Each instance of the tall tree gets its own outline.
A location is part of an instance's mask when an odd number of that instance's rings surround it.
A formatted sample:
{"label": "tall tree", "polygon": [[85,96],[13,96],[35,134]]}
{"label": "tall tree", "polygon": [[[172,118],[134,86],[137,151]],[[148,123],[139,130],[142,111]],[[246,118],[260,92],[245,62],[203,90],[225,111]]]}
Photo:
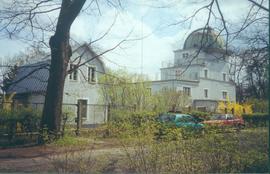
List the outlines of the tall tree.
{"label": "tall tree", "polygon": [[70,57],[71,57],[72,53],[71,47],[69,42],[70,38],[70,28],[75,19],[78,15],[84,4],[86,0],[63,0],[61,6],[60,14],[59,15],[55,33],[50,39],[49,43],[51,51],[51,63],[47,89],[44,106],[42,118],[42,125],[47,127],[49,131],[54,131],[58,132],[60,129],[61,118],[62,112],[62,106],[63,94],[65,78],[67,73],[67,69]]}
{"label": "tall tree", "polygon": [[[42,117],[42,128],[46,127],[50,132],[55,133],[59,132],[60,128],[62,109],[63,92],[65,79],[66,75],[72,72],[79,67],[84,65],[88,62],[118,47],[126,39],[124,39],[110,49],[104,51],[98,55],[84,61],[78,61],[80,62],[74,69],[67,71],[68,63],[69,63],[72,52],[70,44],[70,29],[72,24],[82,9],[87,0],[64,0],[60,1],[50,0],[15,0],[13,1],[7,1],[1,2],[2,6],[0,9],[0,32],[10,38],[23,36],[23,38],[31,41],[36,40],[46,45],[46,39],[48,34],[53,34],[49,40],[49,45],[51,53],[50,74],[49,76]],[[97,0],[92,0],[86,5],[86,9],[93,10],[89,7],[96,5],[100,14],[99,3]],[[95,40],[90,42],[89,45],[102,39],[107,35],[115,21],[114,17],[114,22],[103,35]],[[115,7],[120,6],[120,1],[118,0],[114,4],[113,0],[104,0],[109,5]],[[77,58],[81,60],[82,55]],[[60,12],[57,16],[55,12]]]}

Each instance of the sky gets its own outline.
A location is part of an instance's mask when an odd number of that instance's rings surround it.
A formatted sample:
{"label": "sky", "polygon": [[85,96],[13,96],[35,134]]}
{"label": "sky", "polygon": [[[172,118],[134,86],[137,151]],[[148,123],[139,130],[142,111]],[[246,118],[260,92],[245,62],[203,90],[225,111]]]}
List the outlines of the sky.
{"label": "sky", "polygon": [[[136,1],[122,1],[122,8],[115,9],[100,1],[99,8],[100,11],[91,9],[84,9],[82,13],[75,20],[71,28],[71,38],[79,43],[88,43],[102,36],[112,26],[107,35],[102,39],[96,42],[92,45],[94,49],[101,51],[112,48],[124,39],[128,40],[112,51],[102,56],[102,59],[107,67],[114,69],[123,68],[133,73],[140,73],[147,74],[151,80],[155,80],[159,78],[160,70],[162,62],[172,61],[174,56],[173,51],[177,49],[181,49],[187,36],[194,30],[205,26],[207,15],[207,10],[200,11],[192,21],[176,24],[187,17],[193,15],[196,10],[204,5],[209,1],[195,0],[159,0],[155,1],[151,0],[138,0]],[[220,3],[221,9],[229,23],[235,24],[240,23],[248,12],[250,5],[247,0],[222,0]],[[6,57],[11,57],[16,54],[25,50],[29,43],[18,39],[0,38],[0,56],[3,60]],[[210,23],[212,27],[218,27],[222,24],[218,21],[213,19]],[[57,16],[56,12],[53,16]]]}

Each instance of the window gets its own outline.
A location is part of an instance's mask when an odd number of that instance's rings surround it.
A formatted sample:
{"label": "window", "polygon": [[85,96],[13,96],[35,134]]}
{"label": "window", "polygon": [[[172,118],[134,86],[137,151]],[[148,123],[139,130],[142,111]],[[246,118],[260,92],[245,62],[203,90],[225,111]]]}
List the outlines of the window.
{"label": "window", "polygon": [[223,81],[226,81],[226,73],[223,73]]}
{"label": "window", "polygon": [[216,114],[212,116],[211,119],[214,120],[226,120],[226,115],[224,114]]}
{"label": "window", "polygon": [[162,122],[170,122],[175,121],[176,115],[167,114],[163,114],[159,116],[159,120]]}
{"label": "window", "polygon": [[69,79],[74,80],[78,80],[78,70],[74,68],[76,68],[76,65],[72,64],[70,64],[70,70],[72,70],[72,73],[70,73],[69,78]]}
{"label": "window", "polygon": [[182,54],[183,58],[188,58],[189,54],[188,53],[184,53]]}
{"label": "window", "polygon": [[198,73],[196,72],[194,76],[195,76],[195,80],[198,80]]}
{"label": "window", "polygon": [[176,118],[176,122],[183,122],[184,123],[195,122],[194,118],[190,116],[186,115],[181,115],[183,116],[179,116]]}
{"label": "window", "polygon": [[208,98],[208,89],[204,89],[204,97],[207,98]]}
{"label": "window", "polygon": [[88,82],[91,83],[96,82],[96,72],[95,67],[88,67]]}
{"label": "window", "polygon": [[204,71],[204,77],[207,78],[208,78],[208,70],[206,68]]}
{"label": "window", "polygon": [[175,72],[176,78],[180,77],[182,73],[181,69],[179,68],[180,69],[176,69]]}
{"label": "window", "polygon": [[223,91],[222,94],[222,98],[225,99],[227,98],[227,92]]}
{"label": "window", "polygon": [[162,91],[168,91],[169,90],[168,87],[164,87],[163,86]]}
{"label": "window", "polygon": [[189,97],[191,94],[191,89],[188,87],[183,87],[183,90],[184,94],[188,95]]}

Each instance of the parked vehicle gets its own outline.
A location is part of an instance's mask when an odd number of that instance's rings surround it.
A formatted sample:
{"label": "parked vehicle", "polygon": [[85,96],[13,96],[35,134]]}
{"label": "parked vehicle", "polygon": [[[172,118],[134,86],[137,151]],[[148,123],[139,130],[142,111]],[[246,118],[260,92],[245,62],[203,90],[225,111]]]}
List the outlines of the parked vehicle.
{"label": "parked vehicle", "polygon": [[185,139],[192,137],[194,137],[201,136],[204,132],[204,125],[203,123],[199,123],[193,116],[185,114],[175,113],[163,113],[162,115],[161,113],[157,119],[157,120],[160,124],[160,126],[159,130],[156,134],[156,138],[159,139],[161,139],[167,135],[168,135],[167,129],[168,130],[170,130],[170,128],[185,128],[181,130],[181,136]]}
{"label": "parked vehicle", "polygon": [[202,123],[209,125],[218,126],[232,126],[238,128],[244,128],[245,124],[244,125],[244,120],[241,118],[236,117],[232,114],[214,114],[211,118],[210,120],[203,121]]}
{"label": "parked vehicle", "polygon": [[165,114],[161,114],[158,119],[160,122],[169,125],[179,127],[186,127],[191,128],[200,129],[204,127],[203,123],[199,123],[193,116],[187,114],[171,113],[163,113]]}

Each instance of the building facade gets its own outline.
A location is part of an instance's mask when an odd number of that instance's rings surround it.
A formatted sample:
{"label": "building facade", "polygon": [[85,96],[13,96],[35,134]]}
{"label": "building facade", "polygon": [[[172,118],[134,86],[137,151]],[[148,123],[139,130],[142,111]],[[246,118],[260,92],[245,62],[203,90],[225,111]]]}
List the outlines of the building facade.
{"label": "building facade", "polygon": [[236,100],[235,85],[230,78],[230,66],[229,61],[230,57],[225,47],[224,41],[218,33],[211,28],[204,28],[193,31],[187,38],[184,43],[183,49],[175,50],[173,63],[169,63],[164,67],[161,68],[161,80],[152,82],[152,91],[156,92],[164,88],[173,88],[177,90],[181,90],[190,96],[192,102],[190,106],[200,109],[210,111],[215,111],[216,108],[219,101],[226,101],[228,98],[231,102]]}
{"label": "building facade", "polygon": [[[69,71],[79,64],[89,60],[91,60],[71,73],[66,76],[63,98],[63,113],[68,114],[70,123],[74,123],[74,119],[77,115],[77,105],[78,101],[82,102],[82,118],[84,124],[97,124],[107,122],[107,106],[101,102],[99,93],[100,87],[98,81],[100,76],[105,73],[105,66],[103,62],[89,46],[85,45],[80,46],[74,50],[68,66]],[[14,99],[18,105],[30,106],[33,108],[41,111],[43,107],[49,74],[50,60],[48,56],[47,59],[36,63],[20,66],[17,71],[13,84],[8,88],[7,93],[10,94],[15,92],[16,94]]]}

